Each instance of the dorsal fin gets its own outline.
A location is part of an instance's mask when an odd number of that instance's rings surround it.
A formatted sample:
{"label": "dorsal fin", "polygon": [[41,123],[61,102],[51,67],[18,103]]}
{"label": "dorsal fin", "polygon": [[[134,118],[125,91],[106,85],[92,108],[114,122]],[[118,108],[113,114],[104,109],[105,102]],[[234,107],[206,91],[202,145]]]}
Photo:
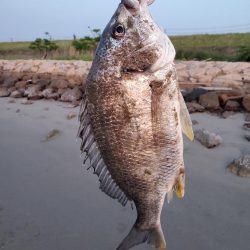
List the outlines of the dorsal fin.
{"label": "dorsal fin", "polygon": [[94,174],[96,174],[99,178],[100,185],[100,189],[105,193],[112,198],[118,200],[124,207],[129,200],[125,194],[114,181],[103,159],[97,143],[95,139],[93,131],[91,127],[90,120],[87,107],[88,107],[88,102],[85,94],[83,98],[80,109],[79,117],[80,125],[78,133],[78,137],[80,137],[82,141],[81,144],[81,152],[86,154],[84,164],[87,158],[90,160],[90,165],[94,170]]}

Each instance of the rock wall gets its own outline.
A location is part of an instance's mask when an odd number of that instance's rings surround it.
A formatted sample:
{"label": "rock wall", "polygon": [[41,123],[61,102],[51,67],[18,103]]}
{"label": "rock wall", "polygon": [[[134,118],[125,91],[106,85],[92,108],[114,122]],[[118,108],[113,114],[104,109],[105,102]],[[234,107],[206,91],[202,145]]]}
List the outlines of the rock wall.
{"label": "rock wall", "polygon": [[250,83],[250,63],[234,62],[217,62],[213,61],[209,62],[203,61],[181,61],[176,63],[178,74],[179,81],[181,85],[186,85],[186,87],[202,86],[223,87],[229,87],[238,88],[243,87],[245,83]]}
{"label": "rock wall", "polygon": [[[18,60],[12,61],[4,60],[0,60],[0,96],[25,97],[29,99],[41,99],[39,98],[55,99],[63,101],[77,101],[81,98],[81,94],[83,89],[85,80],[91,65],[91,62],[77,61],[62,61],[40,60]],[[238,89],[243,89],[250,93],[250,63],[215,62],[195,61],[177,61],[176,65],[180,85],[182,89],[192,89],[198,86],[225,87],[232,87]]]}
{"label": "rock wall", "polygon": [[84,84],[87,75],[91,65],[91,62],[77,61],[63,61],[41,60],[18,60],[12,61],[4,60],[0,60],[0,96],[25,97],[32,100],[45,98],[71,102],[78,101],[81,97]]}

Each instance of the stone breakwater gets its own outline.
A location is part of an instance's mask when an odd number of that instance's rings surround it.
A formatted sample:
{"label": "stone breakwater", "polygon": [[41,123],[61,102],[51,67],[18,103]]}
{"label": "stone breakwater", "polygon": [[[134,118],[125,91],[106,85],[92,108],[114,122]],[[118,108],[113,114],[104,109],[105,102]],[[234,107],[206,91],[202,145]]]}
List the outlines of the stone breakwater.
{"label": "stone breakwater", "polygon": [[[52,99],[77,103],[81,98],[86,78],[92,62],[74,61],[31,60],[18,60],[12,61],[4,60],[0,60],[0,97],[10,96],[15,98],[26,97],[31,100],[42,99]],[[226,110],[238,111],[242,108],[250,110],[250,63],[230,62],[183,61],[177,61],[176,65],[180,87],[184,90],[189,91],[202,86],[215,88],[217,87],[232,88],[233,92],[220,92],[212,93],[204,93],[189,95],[187,99],[190,110],[199,111],[206,109],[215,109],[226,108]]]}
{"label": "stone breakwater", "polygon": [[78,61],[63,61],[41,60],[18,60],[12,61],[4,60],[0,60],[0,97],[9,96],[16,98],[26,97],[31,100],[35,100],[44,98],[47,99],[51,99],[69,102],[78,102],[81,98],[85,80],[89,71],[91,64],[90,62]]}

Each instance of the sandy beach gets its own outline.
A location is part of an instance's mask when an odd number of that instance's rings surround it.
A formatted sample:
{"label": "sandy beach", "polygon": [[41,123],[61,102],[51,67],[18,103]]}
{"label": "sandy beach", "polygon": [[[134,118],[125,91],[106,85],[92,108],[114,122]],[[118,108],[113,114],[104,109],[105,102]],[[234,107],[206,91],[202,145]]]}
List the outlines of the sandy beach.
{"label": "sandy beach", "polygon": [[[109,198],[99,190],[97,177],[83,167],[80,155],[79,143],[76,139],[78,124],[77,117],[69,120],[65,117],[71,112],[78,113],[79,107],[73,108],[66,103],[43,101],[37,101],[30,105],[20,104],[22,100],[16,98],[14,103],[10,103],[11,98],[0,98],[0,249],[9,250],[114,250],[132,227],[137,213],[128,205],[124,208],[117,202]],[[238,177],[226,171],[226,165],[243,153],[250,153],[250,144],[244,137],[244,131],[242,127],[244,120],[244,115],[239,113],[226,119],[222,119],[215,115],[205,113],[191,115],[198,123],[193,129],[204,128],[219,134],[223,138],[223,142],[219,147],[209,150],[196,141],[188,142],[185,138],[186,192],[184,199],[180,200],[176,198],[169,204],[165,203],[162,215],[162,224],[169,250],[250,250],[250,179]],[[56,137],[47,141],[43,141],[47,134],[54,129],[60,132]],[[145,244],[133,249],[142,250],[153,249]]]}

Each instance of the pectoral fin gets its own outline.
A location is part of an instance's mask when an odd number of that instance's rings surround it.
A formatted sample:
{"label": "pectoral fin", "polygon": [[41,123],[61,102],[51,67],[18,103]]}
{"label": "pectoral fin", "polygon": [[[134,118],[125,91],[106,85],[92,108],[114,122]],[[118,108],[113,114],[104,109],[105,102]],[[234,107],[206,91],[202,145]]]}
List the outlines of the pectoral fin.
{"label": "pectoral fin", "polygon": [[179,92],[180,113],[180,117],[182,130],[185,135],[186,135],[189,140],[193,141],[194,137],[193,131],[191,118],[190,117],[189,112],[186,105],[183,97],[180,91]]}

